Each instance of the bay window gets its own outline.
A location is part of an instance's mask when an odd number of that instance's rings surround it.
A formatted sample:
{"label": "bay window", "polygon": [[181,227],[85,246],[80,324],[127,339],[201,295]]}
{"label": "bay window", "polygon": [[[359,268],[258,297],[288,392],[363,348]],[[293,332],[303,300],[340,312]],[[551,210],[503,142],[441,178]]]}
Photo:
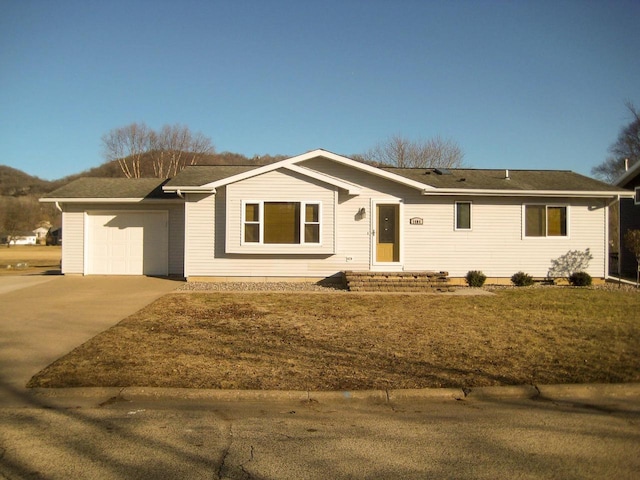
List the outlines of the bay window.
{"label": "bay window", "polygon": [[276,202],[258,201],[252,202],[243,202],[243,243],[248,244],[320,244],[321,232],[321,202]]}

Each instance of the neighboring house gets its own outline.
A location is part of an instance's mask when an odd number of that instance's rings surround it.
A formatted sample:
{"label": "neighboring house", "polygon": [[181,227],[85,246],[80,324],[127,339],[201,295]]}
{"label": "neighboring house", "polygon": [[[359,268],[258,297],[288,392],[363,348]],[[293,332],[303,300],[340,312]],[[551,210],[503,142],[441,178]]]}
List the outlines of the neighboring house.
{"label": "neighboring house", "polygon": [[616,186],[634,191],[634,198],[622,198],[620,204],[620,272],[621,276],[635,278],[638,267],[635,256],[632,252],[627,249],[624,243],[624,234],[630,230],[640,230],[640,161],[637,162],[615,181]]}
{"label": "neighboring house", "polygon": [[14,235],[4,235],[1,239],[0,243],[12,245],[36,245],[36,235],[31,232],[21,232],[20,234]]}
{"label": "neighboring house", "polygon": [[569,171],[377,168],[324,150],[316,150],[264,166],[189,166],[170,180],[81,178],[47,195],[41,201],[56,202],[61,209],[65,238],[62,249],[62,272],[66,274],[121,274],[176,275],[192,280],[215,277],[226,279],[286,277],[317,279],[340,275],[345,270],[386,272],[409,271],[448,271],[451,277],[463,278],[469,270],[482,270],[488,277],[507,280],[519,270],[536,277],[546,277],[552,262],[570,251],[588,251],[593,256],[587,271],[595,278],[605,278],[608,270],[608,206],[629,192]]}

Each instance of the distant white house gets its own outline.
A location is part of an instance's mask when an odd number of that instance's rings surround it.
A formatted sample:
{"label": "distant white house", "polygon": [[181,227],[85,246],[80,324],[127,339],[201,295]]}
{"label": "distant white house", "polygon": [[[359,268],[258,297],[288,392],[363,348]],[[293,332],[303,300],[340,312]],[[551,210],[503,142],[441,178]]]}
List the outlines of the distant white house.
{"label": "distant white house", "polygon": [[482,270],[488,277],[506,281],[519,270],[536,277],[547,277],[553,261],[573,251],[590,252],[589,275],[602,279],[608,274],[608,207],[623,197],[633,197],[633,193],[569,171],[407,168],[378,168],[321,149],[266,165],[224,166],[189,166],[171,180],[82,178],[46,195],[41,201],[54,202],[61,208],[65,238],[62,248],[62,273],[70,274],[176,275],[192,280],[209,277],[226,279],[292,277],[313,279],[339,276],[343,271],[368,272],[399,272],[444,271],[461,280],[469,270]]}
{"label": "distant white house", "polygon": [[37,236],[33,233],[25,233],[14,236],[9,236],[5,235],[0,239],[0,243],[12,245],[35,245],[37,241]]}

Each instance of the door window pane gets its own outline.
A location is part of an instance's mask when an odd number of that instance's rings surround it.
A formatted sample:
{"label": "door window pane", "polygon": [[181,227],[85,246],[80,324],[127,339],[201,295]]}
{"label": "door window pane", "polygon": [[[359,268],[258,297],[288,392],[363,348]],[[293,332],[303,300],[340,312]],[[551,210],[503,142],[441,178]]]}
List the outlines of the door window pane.
{"label": "door window pane", "polygon": [[395,217],[396,207],[393,205],[379,205],[379,217],[378,221],[379,243],[394,243],[396,240],[396,221]]}

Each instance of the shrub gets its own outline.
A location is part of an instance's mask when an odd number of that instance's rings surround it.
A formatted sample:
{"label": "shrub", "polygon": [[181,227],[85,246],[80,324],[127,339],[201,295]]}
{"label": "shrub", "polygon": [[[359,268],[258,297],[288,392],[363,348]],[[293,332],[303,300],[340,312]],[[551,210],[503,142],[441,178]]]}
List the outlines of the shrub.
{"label": "shrub", "polygon": [[533,285],[534,281],[532,277],[524,272],[520,271],[516,273],[511,277],[511,282],[516,286],[520,287]]}
{"label": "shrub", "polygon": [[468,286],[473,287],[482,287],[485,282],[487,277],[480,271],[469,271],[465,278]]}
{"label": "shrub", "polygon": [[573,273],[569,278],[570,285],[577,286],[590,286],[592,283],[592,277],[586,272],[581,271]]}

